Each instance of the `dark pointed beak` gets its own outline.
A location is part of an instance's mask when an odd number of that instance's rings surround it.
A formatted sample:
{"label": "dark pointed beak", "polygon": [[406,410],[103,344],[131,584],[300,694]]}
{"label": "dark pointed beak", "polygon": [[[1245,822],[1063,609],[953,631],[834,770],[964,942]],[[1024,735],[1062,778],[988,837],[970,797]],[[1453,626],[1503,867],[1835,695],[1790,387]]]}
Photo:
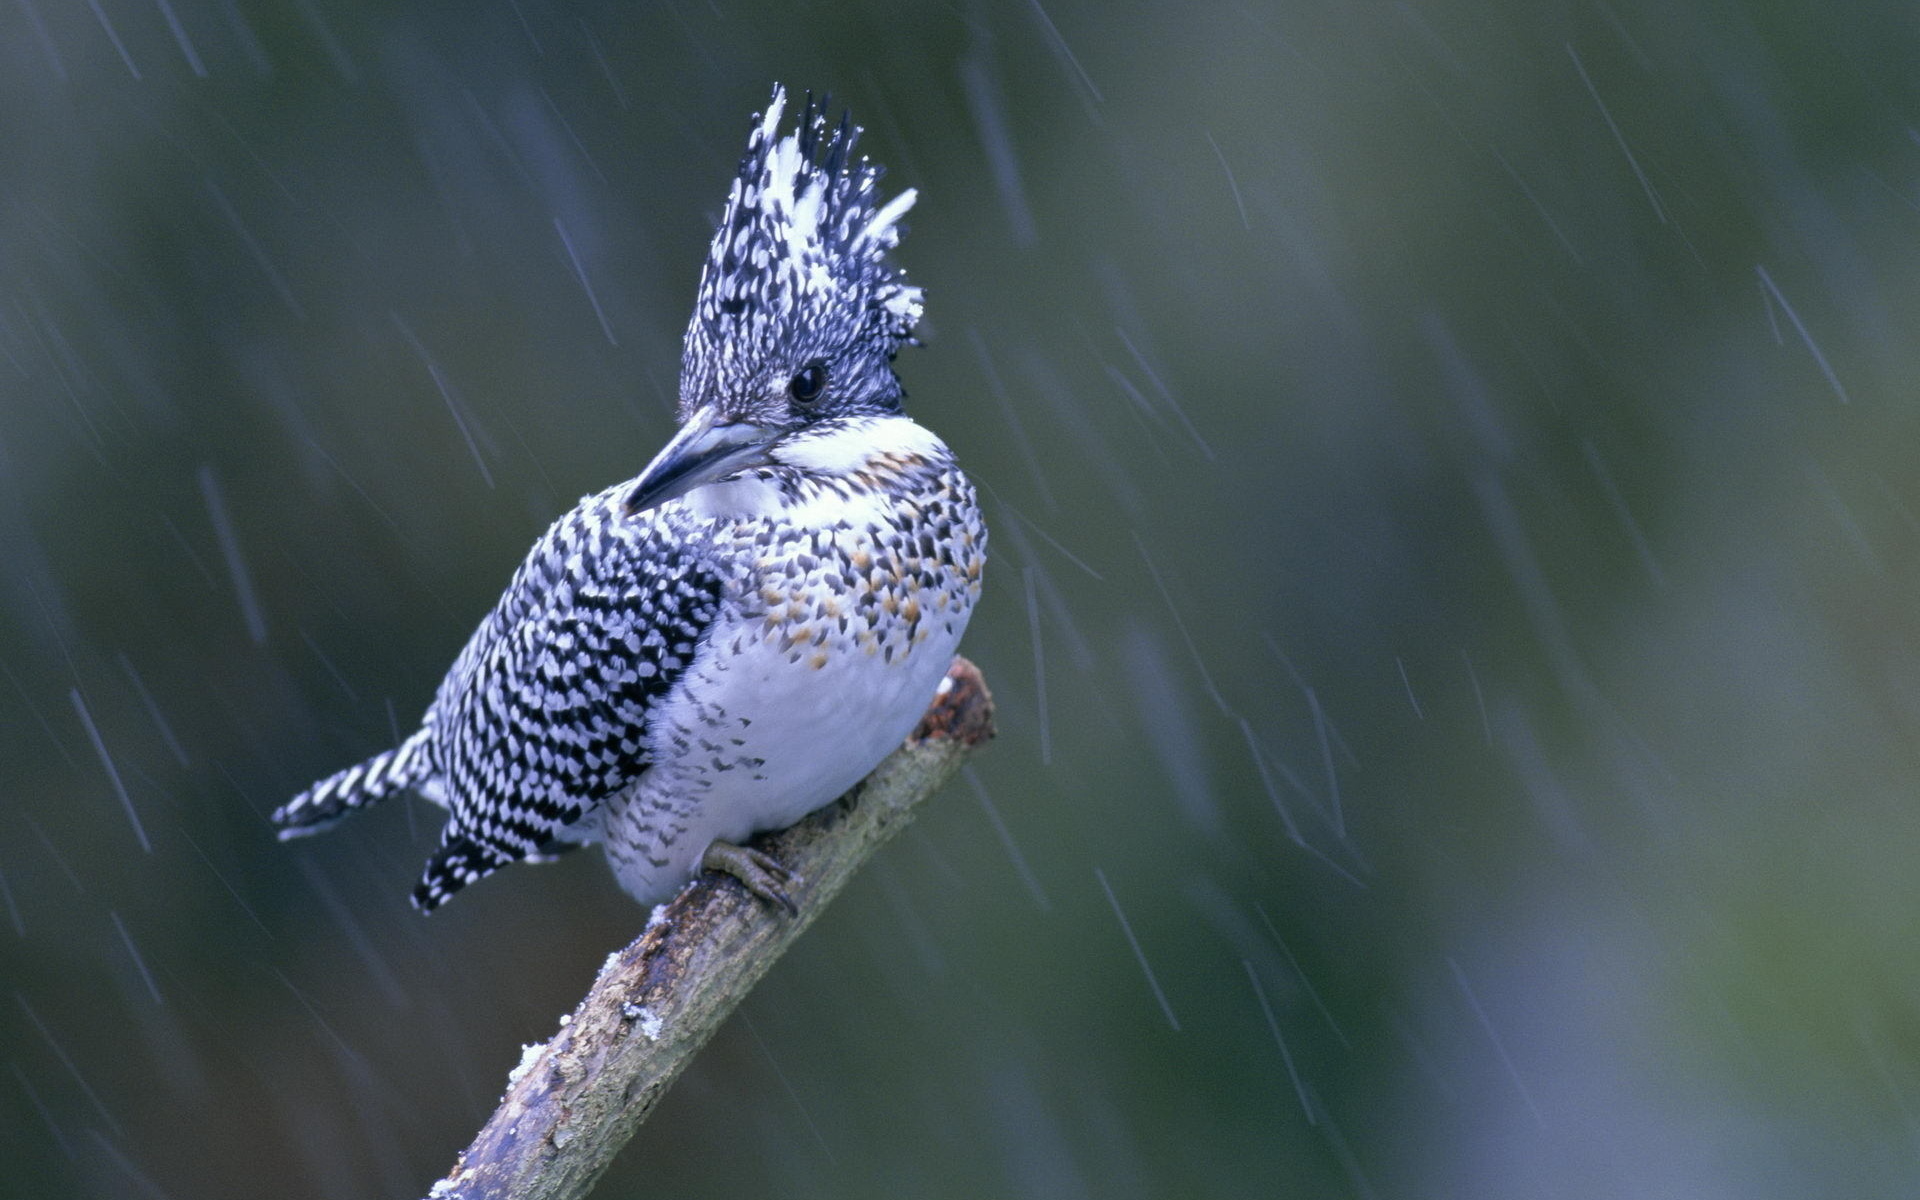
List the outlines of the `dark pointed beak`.
{"label": "dark pointed beak", "polygon": [[705,407],[695,413],[637,478],[623,505],[627,516],[680,497],[702,485],[768,461],[765,453],[777,434],[775,429],[745,422],[721,421],[715,408]]}

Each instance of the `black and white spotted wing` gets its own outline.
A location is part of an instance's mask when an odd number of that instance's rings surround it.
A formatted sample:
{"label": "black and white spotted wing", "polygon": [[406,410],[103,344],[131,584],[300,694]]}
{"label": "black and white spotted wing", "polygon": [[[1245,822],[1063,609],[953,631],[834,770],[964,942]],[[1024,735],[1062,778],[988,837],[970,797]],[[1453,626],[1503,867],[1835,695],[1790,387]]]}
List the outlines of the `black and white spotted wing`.
{"label": "black and white spotted wing", "polygon": [[693,523],[654,511],[627,518],[619,512],[620,488],[583,501],[540,540],[444,681],[428,717],[451,819],[414,895],[416,906],[430,911],[463,887],[501,867],[550,847],[606,797],[631,784],[648,765],[644,736],[648,711],[688,666],[719,609],[723,583],[708,565],[707,543]]}

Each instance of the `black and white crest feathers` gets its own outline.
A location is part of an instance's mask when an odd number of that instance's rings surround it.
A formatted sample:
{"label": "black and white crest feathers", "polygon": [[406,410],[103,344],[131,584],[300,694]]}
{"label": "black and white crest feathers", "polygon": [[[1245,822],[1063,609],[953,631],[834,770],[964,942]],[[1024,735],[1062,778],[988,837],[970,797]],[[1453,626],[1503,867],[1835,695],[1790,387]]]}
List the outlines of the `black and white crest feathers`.
{"label": "black and white crest feathers", "polygon": [[922,295],[887,258],[903,232],[898,222],[917,198],[911,188],[881,205],[878,189],[882,168],[851,155],[861,132],[845,114],[837,125],[829,124],[825,103],[806,101],[796,131],[777,137],[786,103],[785,90],[776,86],[765,115],[757,118],[702,272],[696,307],[685,337],[680,394],[682,419],[702,403],[746,400],[776,375],[783,380],[795,355],[834,358],[852,353],[886,362],[910,336],[922,310]]}

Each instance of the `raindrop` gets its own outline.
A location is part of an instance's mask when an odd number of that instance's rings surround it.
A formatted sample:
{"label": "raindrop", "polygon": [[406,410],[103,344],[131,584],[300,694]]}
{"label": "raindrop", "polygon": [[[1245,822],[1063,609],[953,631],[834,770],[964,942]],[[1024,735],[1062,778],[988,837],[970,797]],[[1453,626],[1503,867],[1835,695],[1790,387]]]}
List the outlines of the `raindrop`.
{"label": "raindrop", "polygon": [[154,0],[195,77],[206,78],[208,73],[188,34],[168,0]]}
{"label": "raindrop", "polygon": [[0,870],[0,901],[4,901],[12,925],[18,937],[26,938],[26,930],[13,892],[4,872]]}
{"label": "raindrop", "polygon": [[604,54],[598,39],[594,36],[585,20],[581,19],[578,26],[586,40],[589,51],[614,95],[619,106],[623,111],[629,109],[629,102],[625,91],[618,81]]}
{"label": "raindrop", "polygon": [[1496,148],[1490,148],[1492,154],[1510,179],[1519,189],[1555,238],[1577,265],[1584,265],[1583,260],[1565,234],[1533,190],[1518,173],[1503,154]]}
{"label": "raindrop", "polygon": [[134,80],[138,81],[142,79],[141,73],[135,64],[115,28],[109,20],[98,0],[87,0],[89,7]]}
{"label": "raindrop", "polygon": [[1312,687],[1306,687],[1305,694],[1311,709],[1315,730],[1319,743],[1327,784],[1332,823],[1337,837],[1345,839],[1346,831],[1337,773],[1333,757],[1331,740],[1328,735],[1328,725],[1315,691]]}
{"label": "raindrop", "polygon": [[101,762],[144,852],[152,853],[152,846],[130,798],[118,770],[78,689],[74,688],[70,690],[70,699]]}
{"label": "raindrop", "polygon": [[63,1131],[55,1121],[51,1112],[17,1064],[9,1064],[16,1078],[29,1101],[46,1125],[55,1142],[66,1157],[71,1161],[75,1158],[73,1148]]}
{"label": "raindrop", "polygon": [[1014,840],[999,811],[974,768],[970,765],[963,768],[963,772],[991,826],[1006,852],[1023,884],[1041,911],[1051,912],[1051,904],[1023,854]]}
{"label": "raindrop", "polygon": [[1019,414],[997,370],[984,340],[977,329],[969,329],[968,333],[990,390],[1000,405],[1005,422],[1002,430],[1011,435],[1043,504],[1049,511],[1058,512],[1058,506],[1051,489],[1048,472],[1043,468]]}
{"label": "raindrop", "polygon": [[1148,569],[1151,577],[1165,604],[1200,676],[1207,694],[1221,713],[1230,717],[1237,716],[1226,703],[1216,685],[1159,571],[1138,532],[1133,530],[1132,535],[1137,550]]}
{"label": "raindrop", "polygon": [[1032,6],[1057,54],[1070,66],[1075,75],[1095,103],[1104,103],[1104,97],[1072,51],[1058,28],[1039,0],[1031,0]]}
{"label": "raindrop", "polygon": [[156,1005],[163,1005],[165,1002],[150,971],[119,914],[110,910],[109,915],[118,933],[152,998]]}
{"label": "raindrop", "polygon": [[22,819],[34,833],[49,857],[66,877],[79,893],[85,895],[87,890],[68,860],[58,849],[42,827],[32,816],[22,813]]}
{"label": "raindrop", "polygon": [[50,67],[58,78],[63,81],[68,80],[68,73],[63,61],[38,10],[30,0],[15,0],[28,19]]}
{"label": "raindrop", "polygon": [[120,653],[117,658],[170,753],[181,767],[185,768],[191,765],[189,757],[132,663],[124,653]]}
{"label": "raindrop", "polygon": [[988,167],[1017,246],[1030,247],[1038,242],[1037,228],[1026,195],[1017,155],[1008,129],[1003,97],[997,82],[992,79],[983,48],[981,52],[965,60],[960,67],[961,80]]}
{"label": "raindrop", "polygon": [[1279,1049],[1287,1072],[1309,1124],[1318,1124],[1306,1089],[1297,1070],[1291,1053],[1285,1041],[1274,1013],[1251,961],[1243,958],[1242,963],[1271,1033]]}
{"label": "raindrop", "polygon": [[157,1200],[168,1200],[167,1194],[138,1168],[129,1157],[98,1130],[89,1129],[88,1133],[101,1150],[106,1153],[121,1170],[139,1189],[141,1193]]}
{"label": "raindrop", "polygon": [[1279,946],[1304,989],[1335,1035],[1344,1047],[1351,1049],[1352,1044],[1335,1019],[1330,1009],[1301,966],[1297,958],[1262,905],[1256,903],[1254,907],[1275,943]]}
{"label": "raindrop", "polygon": [[1472,689],[1481,721],[1485,744],[1490,747],[1494,744],[1491,723],[1482,688],[1472,660],[1463,647],[1460,652]]}
{"label": "raindrop", "polygon": [[517,0],[508,0],[508,3],[515,15],[536,56],[544,57],[544,50],[527,19],[525,14]]}
{"label": "raindrop", "polygon": [[276,294],[297,319],[305,320],[306,313],[284,276],[273,263],[260,243],[244,223],[240,214],[214,180],[208,179],[204,185],[215,203]]}
{"label": "raindrop", "polygon": [[1094,872],[1119,922],[1125,936],[1163,1013],[1174,1031],[1179,1033],[1181,1026],[1145,955],[1143,950],[1103,871],[1096,866]]}
{"label": "raindrop", "polygon": [[1244,229],[1251,231],[1247,213],[1234,173],[1219,145],[1210,131],[1203,130],[1209,145],[1212,149],[1223,171],[1242,224]]}
{"label": "raindrop", "polygon": [[494,479],[486,463],[464,406],[451,386],[437,363],[397,312],[391,312],[389,316],[422,361],[465,442],[489,489],[494,488]]}
{"label": "raindrop", "polygon": [[1141,370],[1152,384],[1163,402],[1176,416],[1198,448],[1209,461],[1215,461],[1217,456],[1161,377],[1123,328],[1116,326],[1115,332]]}
{"label": "raindrop", "polygon": [[610,344],[615,346],[619,344],[562,219],[557,216],[553,218],[554,228],[559,236],[578,281],[588,299],[604,335]]}
{"label": "raindrop", "polygon": [[304,16],[341,79],[350,86],[358,86],[357,71],[338,38],[311,0],[295,0],[296,5]]}
{"label": "raindrop", "polygon": [[342,690],[351,702],[358,705],[360,701],[358,694],[331,659],[305,629],[300,629],[300,636],[308,648]]}
{"label": "raindrop", "polygon": [[1821,372],[1841,403],[1849,403],[1849,396],[1828,360],[1795,310],[1788,302],[1763,265],[1756,264],[1755,268],[1761,282],[1786,315],[1814,359]]}
{"label": "raindrop", "polygon": [[1412,686],[1403,660],[1396,656],[1395,662],[1408,699],[1418,719],[1424,721],[1424,713]]}
{"label": "raindrop", "polygon": [[1518,1068],[1472,988],[1463,970],[1455,959],[1448,957],[1447,962],[1456,983],[1497,1054],[1525,1106],[1539,1127],[1546,1128],[1546,1123],[1522,1077]]}
{"label": "raindrop", "polygon": [[1039,607],[1034,584],[1034,569],[1028,565],[1022,571],[1029,617],[1030,637],[1034,663],[1040,757],[1043,766],[1050,766],[1052,761],[1050,727],[1047,702],[1046,681]]}
{"label": "raindrop", "polygon": [[98,1095],[88,1083],[73,1060],[26,998],[25,993],[16,992],[16,1002],[41,1035],[56,1057],[67,1070],[80,1090],[116,1136],[125,1136],[119,1121],[108,1110]]}
{"label": "raindrop", "polygon": [[1570,42],[1565,47],[1583,84],[1594,101],[1614,139],[1641,185],[1661,224],[1666,224],[1668,220],[1665,209],[1653,185],[1633,153],[1622,132],[1588,74],[1574,46]]}
{"label": "raindrop", "polygon": [[264,645],[267,638],[266,624],[216,477],[210,465],[204,465],[199,469],[198,478],[203,500],[227,565],[231,582],[251,639],[255,645]]}
{"label": "raindrop", "polygon": [[408,1000],[406,991],[362,925],[334,887],[307,856],[298,856],[298,867],[366,969],[368,976],[387,1004],[397,1009],[406,1007]]}
{"label": "raindrop", "polygon": [[801,1115],[812,1135],[830,1162],[838,1166],[838,1160],[819,1126],[773,1055],[766,1042],[746,1012],[741,1012],[740,1017],[788,1096]]}

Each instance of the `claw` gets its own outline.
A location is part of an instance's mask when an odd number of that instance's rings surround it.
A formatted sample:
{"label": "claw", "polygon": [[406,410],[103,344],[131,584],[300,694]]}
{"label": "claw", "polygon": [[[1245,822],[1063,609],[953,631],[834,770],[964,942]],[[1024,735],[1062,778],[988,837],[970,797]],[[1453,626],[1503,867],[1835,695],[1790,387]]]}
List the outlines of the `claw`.
{"label": "claw", "polygon": [[764,852],[722,841],[714,841],[702,856],[702,869],[720,872],[733,876],[752,894],[767,902],[777,904],[791,915],[798,916],[798,906],[785,888],[795,881],[795,876],[780,862]]}

